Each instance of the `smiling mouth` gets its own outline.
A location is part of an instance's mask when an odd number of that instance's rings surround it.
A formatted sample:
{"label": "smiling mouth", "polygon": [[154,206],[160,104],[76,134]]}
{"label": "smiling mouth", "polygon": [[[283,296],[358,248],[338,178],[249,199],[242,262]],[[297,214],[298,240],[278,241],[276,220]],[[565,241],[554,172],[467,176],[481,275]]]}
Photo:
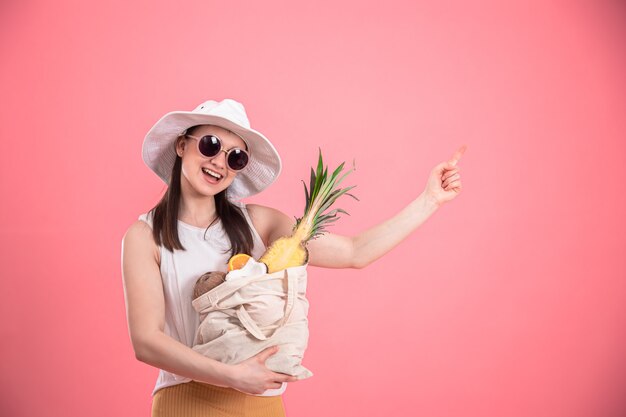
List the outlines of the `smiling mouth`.
{"label": "smiling mouth", "polygon": [[221,180],[224,177],[218,173],[213,171],[206,168],[202,168],[202,171],[205,175],[214,180],[217,181]]}

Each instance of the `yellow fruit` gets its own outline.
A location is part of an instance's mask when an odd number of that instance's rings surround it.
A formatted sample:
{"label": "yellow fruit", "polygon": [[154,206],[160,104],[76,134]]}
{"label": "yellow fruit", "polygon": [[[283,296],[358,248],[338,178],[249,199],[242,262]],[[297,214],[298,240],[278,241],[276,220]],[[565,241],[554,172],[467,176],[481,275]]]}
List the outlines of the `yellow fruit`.
{"label": "yellow fruit", "polygon": [[308,260],[309,255],[308,250],[299,238],[292,236],[288,237],[282,237],[276,240],[259,260],[267,265],[268,269],[268,273],[271,273],[291,267],[305,264]]}
{"label": "yellow fruit", "polygon": [[251,256],[247,254],[240,253],[231,257],[229,261],[228,262],[228,270],[231,271],[243,268],[243,267],[248,261],[251,257]]}

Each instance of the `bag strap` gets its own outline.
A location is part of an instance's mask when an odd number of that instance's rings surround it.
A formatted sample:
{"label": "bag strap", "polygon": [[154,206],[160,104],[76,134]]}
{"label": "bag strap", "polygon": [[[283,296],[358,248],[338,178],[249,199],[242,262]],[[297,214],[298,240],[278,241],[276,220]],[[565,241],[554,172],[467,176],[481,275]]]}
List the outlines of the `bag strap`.
{"label": "bag strap", "polygon": [[243,305],[240,306],[236,313],[243,326],[255,337],[260,340],[265,340],[272,337],[276,331],[286,324],[291,315],[297,295],[298,286],[297,275],[289,275],[285,269],[283,279],[286,278],[287,286],[287,301],[285,307],[285,312],[283,317],[276,328],[272,330],[270,336],[265,336],[264,334],[256,323],[251,317]]}

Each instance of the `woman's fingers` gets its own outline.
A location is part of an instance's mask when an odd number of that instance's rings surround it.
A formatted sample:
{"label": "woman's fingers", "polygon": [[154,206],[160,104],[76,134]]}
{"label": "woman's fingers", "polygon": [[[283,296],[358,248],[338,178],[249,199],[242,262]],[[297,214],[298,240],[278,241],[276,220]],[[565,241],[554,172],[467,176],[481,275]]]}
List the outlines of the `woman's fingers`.
{"label": "woman's fingers", "polygon": [[292,382],[297,381],[297,377],[291,375],[279,373],[275,373],[274,378],[275,381],[278,382]]}
{"label": "woman's fingers", "polygon": [[442,186],[444,189],[450,184],[454,181],[460,179],[460,175],[456,173],[447,178],[442,184]]}
{"label": "woman's fingers", "polygon": [[459,170],[460,172],[460,167],[457,167],[453,169],[445,172],[444,173],[442,176],[442,181],[444,181],[454,174],[458,173]]}
{"label": "woman's fingers", "polygon": [[272,355],[279,351],[279,347],[276,345],[266,348],[262,351],[255,355],[260,362],[263,363]]}
{"label": "woman's fingers", "polygon": [[460,185],[461,183],[460,179],[458,180],[456,180],[452,181],[443,188],[453,188]]}
{"label": "woman's fingers", "polygon": [[459,189],[461,188],[461,184],[460,180],[457,180],[444,187],[445,192],[446,191],[449,191],[453,189]]}

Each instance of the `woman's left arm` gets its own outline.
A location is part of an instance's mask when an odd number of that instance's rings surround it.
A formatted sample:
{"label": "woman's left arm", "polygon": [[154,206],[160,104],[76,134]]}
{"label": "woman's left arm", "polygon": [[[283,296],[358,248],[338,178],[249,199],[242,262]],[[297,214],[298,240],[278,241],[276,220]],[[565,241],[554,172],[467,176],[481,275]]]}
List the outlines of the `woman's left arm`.
{"label": "woman's left arm", "polygon": [[[460,169],[456,165],[466,148],[465,144],[456,151],[452,158],[435,166],[429,176],[425,190],[413,201],[394,216],[352,237],[335,234],[327,232],[308,242],[307,247],[309,251],[309,265],[331,268],[363,268],[384,255],[396,246],[416,229],[440,207],[445,203],[455,198],[461,192]],[[292,219],[282,213],[274,217],[276,221],[272,228],[275,232],[269,241],[289,234],[294,224]]]}
{"label": "woman's left arm", "polygon": [[424,192],[396,215],[352,237],[339,235],[327,232],[306,244],[309,251],[309,265],[331,268],[363,268],[384,255],[396,246],[416,229],[439,208],[439,203],[429,198]]}

